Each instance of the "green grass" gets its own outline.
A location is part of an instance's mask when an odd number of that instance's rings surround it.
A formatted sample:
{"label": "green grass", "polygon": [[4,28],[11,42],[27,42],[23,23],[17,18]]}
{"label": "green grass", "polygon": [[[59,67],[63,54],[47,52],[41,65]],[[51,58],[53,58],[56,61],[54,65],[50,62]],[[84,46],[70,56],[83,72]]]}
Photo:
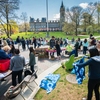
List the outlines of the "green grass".
{"label": "green grass", "polygon": [[[26,38],[30,38],[34,37],[39,38],[41,37],[46,38],[46,32],[41,32],[37,33],[31,32],[24,33],[26,32],[21,32],[23,33],[12,34],[11,37],[14,41],[17,37],[18,36]],[[63,32],[49,32],[50,39],[53,35],[54,36],[57,38],[68,38],[70,40],[74,37],[76,40],[79,36],[79,38],[85,38],[90,37],[88,35],[80,36],[71,35],[67,35]],[[2,35],[1,37],[6,37],[6,35]],[[49,39],[49,38],[48,37],[48,39]]]}
{"label": "green grass", "polygon": [[[56,74],[60,74],[61,77],[60,78],[58,82],[57,81],[57,85],[55,89],[49,94],[47,94],[45,90],[41,89],[39,90],[34,99],[37,100],[80,100],[83,98],[81,97],[86,97],[87,93],[87,82],[88,78],[86,77],[87,78],[83,81],[82,85],[75,84],[69,83],[66,79],[66,75],[70,73],[66,72],[64,69],[63,70],[61,66],[57,71],[53,72]],[[87,66],[86,68],[88,68]],[[87,69],[86,70],[87,72]]]}
{"label": "green grass", "polygon": [[[86,77],[84,81],[83,79],[83,83],[81,85],[69,83],[66,79],[66,75],[70,73],[61,67],[53,73],[56,74],[60,74],[60,78],[57,83],[56,88],[49,94],[46,93],[46,90],[44,90],[40,88],[40,89],[34,98],[36,100],[81,100],[82,98],[87,96],[87,90],[88,76],[88,68],[86,65],[85,70]],[[95,100],[94,97],[94,93],[93,95],[93,99],[91,100]],[[76,59],[77,60],[80,58]]]}

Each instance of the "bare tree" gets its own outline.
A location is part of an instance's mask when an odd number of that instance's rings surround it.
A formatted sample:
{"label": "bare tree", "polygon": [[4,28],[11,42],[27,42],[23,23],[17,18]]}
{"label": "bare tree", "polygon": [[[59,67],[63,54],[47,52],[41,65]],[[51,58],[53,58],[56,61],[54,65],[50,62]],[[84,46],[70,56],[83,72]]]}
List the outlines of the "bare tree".
{"label": "bare tree", "polygon": [[[10,36],[10,30],[9,32],[10,25],[9,20],[16,18],[16,16],[15,11],[19,9],[19,5],[20,1],[18,0],[0,0],[0,22],[3,27],[5,32],[8,37]],[[6,25],[7,26],[4,25],[5,23]]]}
{"label": "bare tree", "polygon": [[84,12],[88,13],[89,17],[88,15],[88,22],[90,26],[93,22],[92,23],[93,19],[92,21],[93,17],[93,15],[97,8],[97,2],[93,3],[94,2],[90,2],[87,7],[86,11]]}
{"label": "bare tree", "polygon": [[68,9],[66,10],[70,17],[71,21],[75,23],[75,33],[77,37],[77,29],[79,25],[80,21],[82,17],[83,9],[79,6],[75,6],[70,9],[66,8]]}
{"label": "bare tree", "polygon": [[27,13],[26,12],[22,12],[21,16],[20,16],[22,21],[23,21],[24,26],[24,30],[26,33],[27,34],[28,27],[27,26],[27,19],[28,21]]}
{"label": "bare tree", "polygon": [[100,24],[100,2],[98,2],[97,7],[97,12],[98,16],[97,14],[98,18],[97,17],[98,20],[98,27]]}
{"label": "bare tree", "polygon": [[83,28],[84,32],[86,32],[87,25],[88,27],[90,23],[89,24],[89,20],[90,14],[89,14],[85,12],[84,12],[82,16]]}

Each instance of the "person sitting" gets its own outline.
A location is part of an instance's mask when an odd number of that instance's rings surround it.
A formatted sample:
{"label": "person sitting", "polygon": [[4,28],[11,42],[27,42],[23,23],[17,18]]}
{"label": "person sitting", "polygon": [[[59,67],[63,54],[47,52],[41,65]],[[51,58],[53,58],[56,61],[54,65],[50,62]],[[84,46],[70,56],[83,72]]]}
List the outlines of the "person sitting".
{"label": "person sitting", "polygon": [[7,46],[8,44],[5,38],[3,38],[3,42],[2,40],[3,44],[3,46]]}
{"label": "person sitting", "polygon": [[65,53],[69,55],[70,55],[70,54],[73,49],[72,44],[71,46],[68,42],[68,46],[67,44]]}
{"label": "person sitting", "polygon": [[96,46],[96,39],[93,37],[91,37],[90,46]]}
{"label": "person sitting", "polygon": [[10,46],[11,50],[9,51],[8,55],[11,57],[15,55],[15,47],[12,43]]}
{"label": "person sitting", "polygon": [[7,53],[9,52],[11,48],[9,46],[5,46],[1,49],[0,50],[0,59],[10,59],[10,57]]}

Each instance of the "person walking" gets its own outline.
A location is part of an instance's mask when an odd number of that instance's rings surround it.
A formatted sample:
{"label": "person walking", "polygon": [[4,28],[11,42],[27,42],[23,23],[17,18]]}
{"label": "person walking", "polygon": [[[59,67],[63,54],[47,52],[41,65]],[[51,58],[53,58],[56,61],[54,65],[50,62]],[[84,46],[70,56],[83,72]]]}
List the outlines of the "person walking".
{"label": "person walking", "polygon": [[24,37],[22,37],[21,42],[23,51],[26,50],[26,43]]}
{"label": "person walking", "polygon": [[20,49],[21,41],[20,36],[18,36],[16,40],[16,41],[18,45],[18,49]]}
{"label": "person walking", "polygon": [[[32,46],[31,48],[30,46],[29,51],[30,51],[29,56],[29,65],[32,72],[33,74],[35,70],[34,71],[34,66],[36,63],[35,56],[35,52]],[[35,78],[37,78],[37,75],[35,73]]]}
{"label": "person walking", "polygon": [[87,100],[92,100],[93,91],[93,89],[95,93],[95,97],[96,99],[94,100],[100,100],[99,92],[100,78],[100,58],[99,53],[96,47],[90,47],[89,50],[90,55],[90,59],[85,62],[80,64],[76,64],[76,66],[81,67],[89,65],[89,69],[88,74],[89,77],[88,82],[88,91]]}
{"label": "person walking", "polygon": [[15,49],[15,55],[11,58],[10,65],[10,70],[12,70],[12,85],[15,86],[17,85],[16,79],[18,75],[18,83],[21,83],[22,79],[22,75],[23,69],[25,65],[25,58],[22,56],[18,54],[20,53],[19,49]]}

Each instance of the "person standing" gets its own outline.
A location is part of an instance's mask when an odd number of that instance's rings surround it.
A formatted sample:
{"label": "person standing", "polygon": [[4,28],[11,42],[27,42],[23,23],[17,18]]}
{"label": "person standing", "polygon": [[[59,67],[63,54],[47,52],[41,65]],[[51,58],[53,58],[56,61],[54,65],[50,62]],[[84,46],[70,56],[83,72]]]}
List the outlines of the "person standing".
{"label": "person standing", "polygon": [[89,50],[90,55],[90,59],[85,62],[80,64],[76,64],[76,66],[81,67],[89,65],[88,78],[89,76],[88,83],[88,91],[87,100],[92,100],[93,91],[94,89],[96,99],[94,100],[100,100],[99,92],[100,78],[100,58],[99,53],[96,47],[90,47]]}
{"label": "person standing", "polygon": [[28,51],[29,50],[29,46],[30,42],[29,44],[29,40],[30,39],[26,38],[26,43]]}
{"label": "person standing", "polygon": [[55,46],[57,53],[57,57],[60,61],[61,57],[61,53],[60,55],[61,51],[60,45],[58,41],[56,41],[56,45]]}
{"label": "person standing", "polygon": [[83,44],[82,42],[83,48],[83,54],[87,55],[86,54],[86,50],[87,52],[89,44],[87,40],[88,39],[84,39]]}
{"label": "person standing", "polygon": [[[30,46],[29,51],[30,51],[29,56],[29,65],[32,72],[33,74],[35,72],[34,67],[34,66],[36,63],[35,56],[35,52],[32,46],[31,48]],[[37,78],[37,75],[35,73],[35,78]]]}
{"label": "person standing", "polygon": [[26,43],[24,38],[23,36],[21,40],[23,52],[26,48]]}
{"label": "person standing", "polygon": [[20,49],[21,41],[20,36],[18,36],[16,40],[16,41],[18,45],[18,49]]}
{"label": "person standing", "polygon": [[78,38],[78,41],[79,45],[78,49],[81,51],[82,42],[80,38]]}
{"label": "person standing", "polygon": [[78,57],[78,55],[79,43],[77,39],[76,42],[74,46],[75,48],[75,57]]}
{"label": "person standing", "polygon": [[36,42],[36,38],[34,36],[33,39],[34,48],[36,48],[37,43]]}
{"label": "person standing", "polygon": [[20,53],[19,49],[15,49],[15,55],[11,58],[10,65],[10,70],[12,70],[12,85],[15,86],[17,85],[16,79],[18,75],[18,83],[21,83],[22,79],[22,75],[23,69],[25,65],[25,58],[22,56],[18,54]]}
{"label": "person standing", "polygon": [[[55,37],[53,35],[52,38],[50,40],[50,49],[53,49],[55,46]],[[49,54],[54,56],[54,52],[52,53]]]}

